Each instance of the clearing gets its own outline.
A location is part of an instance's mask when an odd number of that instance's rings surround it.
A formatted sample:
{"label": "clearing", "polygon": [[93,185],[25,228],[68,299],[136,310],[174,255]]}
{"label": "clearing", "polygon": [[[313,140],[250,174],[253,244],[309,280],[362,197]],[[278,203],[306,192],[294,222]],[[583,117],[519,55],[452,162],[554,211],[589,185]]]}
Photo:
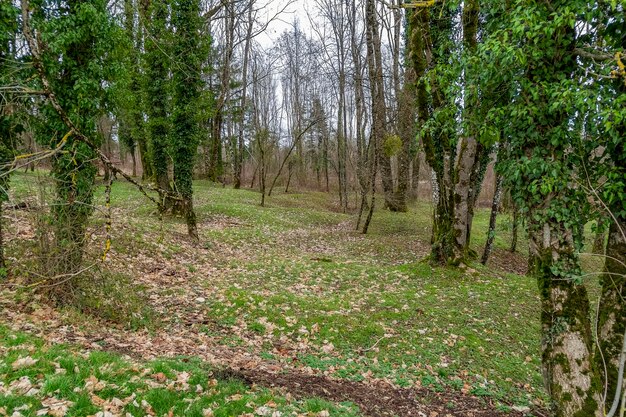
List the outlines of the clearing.
{"label": "clearing", "polygon": [[[431,205],[414,202],[408,214],[377,210],[368,236],[354,231],[355,215],[339,213],[331,195],[315,192],[279,194],[268,199],[266,207],[259,207],[259,194],[250,190],[233,190],[198,180],[194,190],[201,240],[198,246],[188,241],[183,220],[167,217],[160,220],[148,202],[126,182],[114,182],[112,197],[113,211],[112,248],[104,262],[99,261],[104,247],[104,214],[97,211],[91,227],[89,284],[80,296],[82,308],[50,309],[20,278],[37,267],[25,261],[25,249],[36,255],[38,248],[33,223],[44,216],[37,201],[28,201],[28,207],[8,212],[9,236],[8,255],[19,271],[0,290],[0,415],[33,416],[52,402],[60,401],[71,416],[87,416],[106,411],[116,415],[220,416],[235,415],[388,415],[449,416],[543,415],[545,398],[539,370],[539,304],[535,281],[523,275],[526,255],[508,252],[510,217],[500,215],[494,255],[487,268],[477,264],[461,269],[435,268],[422,261],[429,248]],[[23,202],[48,177],[37,174],[16,174],[11,203]],[[489,212],[479,209],[472,234],[476,251],[482,250]]]}

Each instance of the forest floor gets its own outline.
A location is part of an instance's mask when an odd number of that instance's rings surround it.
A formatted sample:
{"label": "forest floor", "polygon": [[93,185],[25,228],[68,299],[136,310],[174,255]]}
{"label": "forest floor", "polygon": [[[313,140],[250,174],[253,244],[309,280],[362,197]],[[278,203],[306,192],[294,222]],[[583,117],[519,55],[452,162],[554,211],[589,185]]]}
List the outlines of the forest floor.
{"label": "forest floor", "polygon": [[[332,196],[315,192],[280,194],[268,198],[266,207],[259,207],[260,195],[254,191],[223,188],[200,181],[195,187],[201,243],[195,244],[186,237],[184,221],[173,217],[158,218],[152,205],[127,183],[115,182],[112,195],[113,216],[112,249],[102,263],[105,236],[103,211],[97,211],[92,224],[84,281],[76,297],[81,308],[52,309],[25,282],[34,276],[41,250],[34,226],[46,218],[39,200],[48,201],[46,176],[19,173],[14,182],[11,203],[28,202],[27,207],[6,212],[8,251],[14,273],[0,289],[0,415],[32,416],[57,400],[66,405],[56,415],[88,416],[145,415],[171,416],[284,415],[360,415],[453,416],[544,415],[545,398],[539,370],[539,302],[535,282],[524,275],[527,256],[508,252],[511,219],[504,214],[499,218],[495,252],[487,268],[475,263],[461,269],[435,268],[422,261],[429,249],[431,205],[415,202],[407,214],[376,210],[369,234],[355,232],[355,214],[340,214]],[[473,238],[476,251],[481,252],[490,212],[480,209],[476,215]],[[519,247],[526,245],[522,235]]]}

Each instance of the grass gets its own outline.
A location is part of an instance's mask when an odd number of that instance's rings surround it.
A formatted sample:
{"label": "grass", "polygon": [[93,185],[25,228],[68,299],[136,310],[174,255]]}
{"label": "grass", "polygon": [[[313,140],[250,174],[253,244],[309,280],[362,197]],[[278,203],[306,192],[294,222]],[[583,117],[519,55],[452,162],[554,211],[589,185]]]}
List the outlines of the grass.
{"label": "grass", "polygon": [[[137,311],[150,311],[130,325],[129,338],[138,325],[149,327],[152,320],[167,331],[175,331],[190,312],[206,319],[189,330],[210,337],[214,343],[246,350],[263,359],[350,380],[386,379],[401,386],[422,385],[437,390],[450,389],[487,397],[506,404],[527,405],[545,402],[539,369],[540,307],[535,281],[527,277],[473,263],[465,269],[434,268],[422,261],[429,248],[431,205],[421,202],[412,204],[407,214],[377,210],[367,236],[354,231],[355,215],[339,213],[331,196],[314,192],[273,195],[262,208],[256,191],[224,188],[199,180],[194,187],[201,242],[195,247],[184,238],[185,226],[180,218],[157,219],[154,208],[127,183],[115,182],[112,195],[114,215],[113,246],[109,267],[141,282],[155,265],[186,277],[176,282],[171,278],[152,284],[142,281],[147,296],[139,298]],[[354,409],[318,402],[291,402],[262,390],[250,390],[233,381],[220,382],[213,397],[146,385],[146,377],[122,369],[108,398],[125,396],[137,388],[160,416],[172,409],[182,415],[199,415],[203,407],[213,407],[217,416],[251,412],[252,408],[274,400],[279,410],[321,411],[319,407],[335,407],[332,415],[353,415]],[[53,356],[62,355],[66,348],[37,344],[35,353],[43,358],[35,375],[46,375],[43,393],[62,393],[84,411],[73,415],[92,414],[93,404],[73,390],[94,372],[104,365],[96,358],[80,358],[80,377],[54,376]],[[208,372],[200,362],[168,361],[145,365],[172,378],[183,370],[194,376]],[[510,261],[504,254],[510,243],[511,217],[502,214],[498,219],[495,256],[499,266]],[[485,241],[490,211],[479,208],[474,218],[473,247],[480,254]],[[16,201],[33,193],[34,174],[16,174],[13,190]],[[6,386],[22,375],[9,369],[16,354],[12,349],[0,370]],[[96,236],[102,233],[103,213],[96,212],[92,228]],[[94,256],[101,254],[100,239],[93,239]],[[140,389],[131,384],[134,375],[144,382]],[[527,247],[526,237],[520,233],[519,248]],[[121,358],[110,356],[110,363],[125,363]],[[514,262],[524,261],[524,253],[511,258]],[[97,203],[103,202],[102,190],[97,191]],[[90,320],[72,315],[71,321]],[[142,411],[127,404],[131,413]],[[242,400],[227,400],[241,394]]]}
{"label": "grass", "polygon": [[18,415],[26,417],[40,415],[56,415],[87,416],[106,411],[119,415],[141,416],[145,415],[199,417],[261,414],[267,410],[266,416],[299,415],[324,411],[336,416],[356,416],[358,411],[352,404],[333,404],[317,398],[297,400],[260,387],[250,387],[237,380],[218,380],[213,377],[211,369],[201,362],[192,358],[181,358],[143,363],[133,362],[116,354],[96,351],[87,353],[79,351],[68,345],[48,345],[38,338],[0,326],[0,397],[0,415]]}

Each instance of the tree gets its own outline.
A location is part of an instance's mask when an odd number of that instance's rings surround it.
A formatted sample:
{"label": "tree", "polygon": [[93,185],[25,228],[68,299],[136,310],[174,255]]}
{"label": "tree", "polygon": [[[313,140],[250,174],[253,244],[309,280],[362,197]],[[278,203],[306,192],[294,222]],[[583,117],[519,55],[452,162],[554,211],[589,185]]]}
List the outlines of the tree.
{"label": "tree", "polygon": [[587,66],[591,67],[593,73],[606,75],[592,93],[601,98],[603,111],[599,114],[599,129],[593,140],[586,142],[590,148],[588,152],[595,157],[588,159],[592,165],[587,172],[592,172],[593,178],[588,182],[594,198],[602,209],[598,221],[606,221],[607,217],[610,223],[608,234],[604,272],[599,280],[602,287],[598,316],[598,339],[599,350],[596,354],[596,365],[606,383],[606,391],[605,408],[614,411],[626,406],[615,396],[619,378],[620,360],[624,361],[623,345],[626,331],[626,75],[624,53],[626,49],[626,8],[624,4],[611,6],[603,3],[596,11],[598,16],[596,37],[598,45],[604,46],[598,51],[594,51],[596,56],[581,56]]}
{"label": "tree", "polygon": [[550,3],[535,3],[531,9],[522,0],[510,4],[499,32],[494,33],[491,44],[485,47],[484,53],[495,59],[499,67],[512,65],[511,72],[494,68],[490,75],[498,78],[510,86],[512,101],[501,108],[499,115],[504,134],[509,142],[501,171],[507,173],[505,179],[516,206],[525,214],[529,237],[530,273],[538,282],[542,305],[542,359],[544,379],[556,416],[584,416],[601,415],[598,376],[592,359],[593,343],[589,315],[589,301],[587,291],[580,281],[579,253],[584,239],[579,226],[587,221],[587,196],[572,180],[581,174],[581,161],[576,153],[571,151],[573,143],[580,143],[580,130],[575,118],[579,87],[576,47],[578,41],[575,26],[578,12],[584,9],[584,2],[557,1]]}
{"label": "tree", "polygon": [[255,2],[254,0],[249,0],[248,9],[246,33],[244,47],[242,67],[242,88],[240,102],[240,115],[238,135],[234,163],[234,188],[238,190],[241,186],[243,171],[245,144],[244,136],[245,124],[245,118],[248,102],[248,73],[252,43],[254,23],[253,7]]}
{"label": "tree", "polygon": [[[169,172],[169,158],[168,154],[169,136],[171,127],[169,118],[170,114],[170,61],[168,53],[169,47],[169,32],[167,27],[169,15],[169,0],[153,0],[144,5],[144,19],[146,27],[144,66],[145,66],[144,89],[146,97],[146,112],[148,120],[149,154],[155,181],[159,189],[166,193],[171,191]],[[162,195],[161,198],[166,201],[165,207],[170,207],[172,203],[167,195]]]}
{"label": "tree", "polygon": [[202,76],[202,62],[207,53],[201,38],[202,19],[200,13],[200,5],[198,0],[175,0],[173,4],[173,14],[172,23],[176,31],[173,52],[178,64],[173,67],[173,106],[171,144],[174,173],[175,190],[182,198],[180,211],[186,219],[189,235],[198,241],[196,217],[193,207],[193,192],[192,185],[194,164],[199,140],[200,131],[199,120],[201,100],[201,93],[203,85]]}
{"label": "tree", "polygon": [[[118,99],[119,103],[119,140],[125,147],[131,155],[133,166],[133,176],[137,176],[137,166],[136,155],[138,151],[142,167],[142,179],[146,180],[154,177],[148,150],[148,143],[144,119],[145,112],[144,93],[142,89],[142,77],[141,62],[143,58],[143,29],[138,23],[142,21],[138,18],[139,12],[133,0],[124,0],[124,26],[126,37],[126,42],[125,73],[128,79],[125,88],[121,89]],[[145,11],[141,14],[146,15]]]}
{"label": "tree", "polygon": [[[9,200],[8,192],[10,183],[11,163],[15,153],[17,139],[15,135],[21,131],[19,123],[16,119],[15,99],[9,90],[0,95],[0,279],[6,275],[6,266],[4,254],[4,239],[3,204]],[[0,8],[0,85],[11,85],[9,81],[12,73],[11,62],[16,60],[17,56],[15,41],[18,30],[18,19],[19,11],[12,3],[1,3]]]}
{"label": "tree", "polygon": [[[97,117],[102,114],[107,91],[104,86],[114,81],[116,69],[114,47],[120,32],[107,12],[107,2],[103,0],[85,1],[74,0],[65,2],[45,1],[30,5],[24,0],[21,7],[24,20],[28,20],[31,9],[37,30],[36,36],[28,32],[31,53],[39,55],[37,65],[42,83],[45,78],[57,104],[65,110],[66,116],[81,133],[91,136],[94,147],[99,146],[96,125]],[[46,122],[44,132],[40,132],[39,141],[52,149],[62,144],[64,150],[55,154],[52,161],[52,173],[56,188],[56,199],[52,209],[55,247],[53,255],[55,260],[51,274],[61,278],[52,295],[56,301],[63,302],[72,297],[72,292],[82,264],[86,227],[93,208],[93,199],[97,169],[94,162],[98,150],[78,138],[74,129],[70,129],[51,103],[42,108],[41,115]]]}
{"label": "tree", "polygon": [[325,53],[328,58],[337,82],[337,126],[336,130],[337,152],[337,171],[340,207],[345,214],[348,207],[347,182],[347,123],[347,63],[349,50],[348,45],[347,3],[340,0],[317,0],[317,5],[322,17],[330,24],[332,36],[334,51],[325,43],[325,39],[331,36],[322,36],[319,30],[317,30]]}
{"label": "tree", "polygon": [[[458,2],[427,4],[409,12],[410,33],[408,47],[416,78],[416,95],[420,135],[426,159],[433,171],[434,194],[437,198],[433,219],[431,261],[438,264],[459,264],[474,256],[469,247],[473,212],[488,161],[488,149],[484,145],[485,138],[479,134],[480,119],[478,115],[481,101],[476,65],[470,66],[478,44],[479,16],[479,1],[466,1],[461,8]],[[463,42],[455,42],[458,30],[462,30]],[[461,23],[460,28],[456,23],[457,17]]]}

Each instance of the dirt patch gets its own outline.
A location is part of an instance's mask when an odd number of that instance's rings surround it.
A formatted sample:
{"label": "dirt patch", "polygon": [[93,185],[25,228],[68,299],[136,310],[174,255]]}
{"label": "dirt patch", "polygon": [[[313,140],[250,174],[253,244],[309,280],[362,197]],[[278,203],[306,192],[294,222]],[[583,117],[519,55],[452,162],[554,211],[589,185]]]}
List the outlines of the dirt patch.
{"label": "dirt patch", "polygon": [[510,273],[522,275],[526,275],[528,271],[528,258],[519,252],[512,252],[508,250],[499,249],[495,249],[488,261],[488,266],[493,266],[503,271]]}
{"label": "dirt patch", "polygon": [[497,411],[493,405],[486,401],[479,398],[448,392],[435,392],[422,388],[397,388],[382,382],[377,382],[367,385],[363,383],[343,380],[335,380],[321,376],[296,373],[284,373],[278,374],[260,370],[238,370],[228,369],[220,372],[219,376],[226,379],[230,378],[242,380],[248,384],[282,389],[294,395],[301,397],[320,397],[335,402],[351,402],[359,406],[360,410],[366,415],[374,417],[390,416],[425,417],[496,417],[500,416],[521,417],[525,414],[519,411],[503,412]]}

